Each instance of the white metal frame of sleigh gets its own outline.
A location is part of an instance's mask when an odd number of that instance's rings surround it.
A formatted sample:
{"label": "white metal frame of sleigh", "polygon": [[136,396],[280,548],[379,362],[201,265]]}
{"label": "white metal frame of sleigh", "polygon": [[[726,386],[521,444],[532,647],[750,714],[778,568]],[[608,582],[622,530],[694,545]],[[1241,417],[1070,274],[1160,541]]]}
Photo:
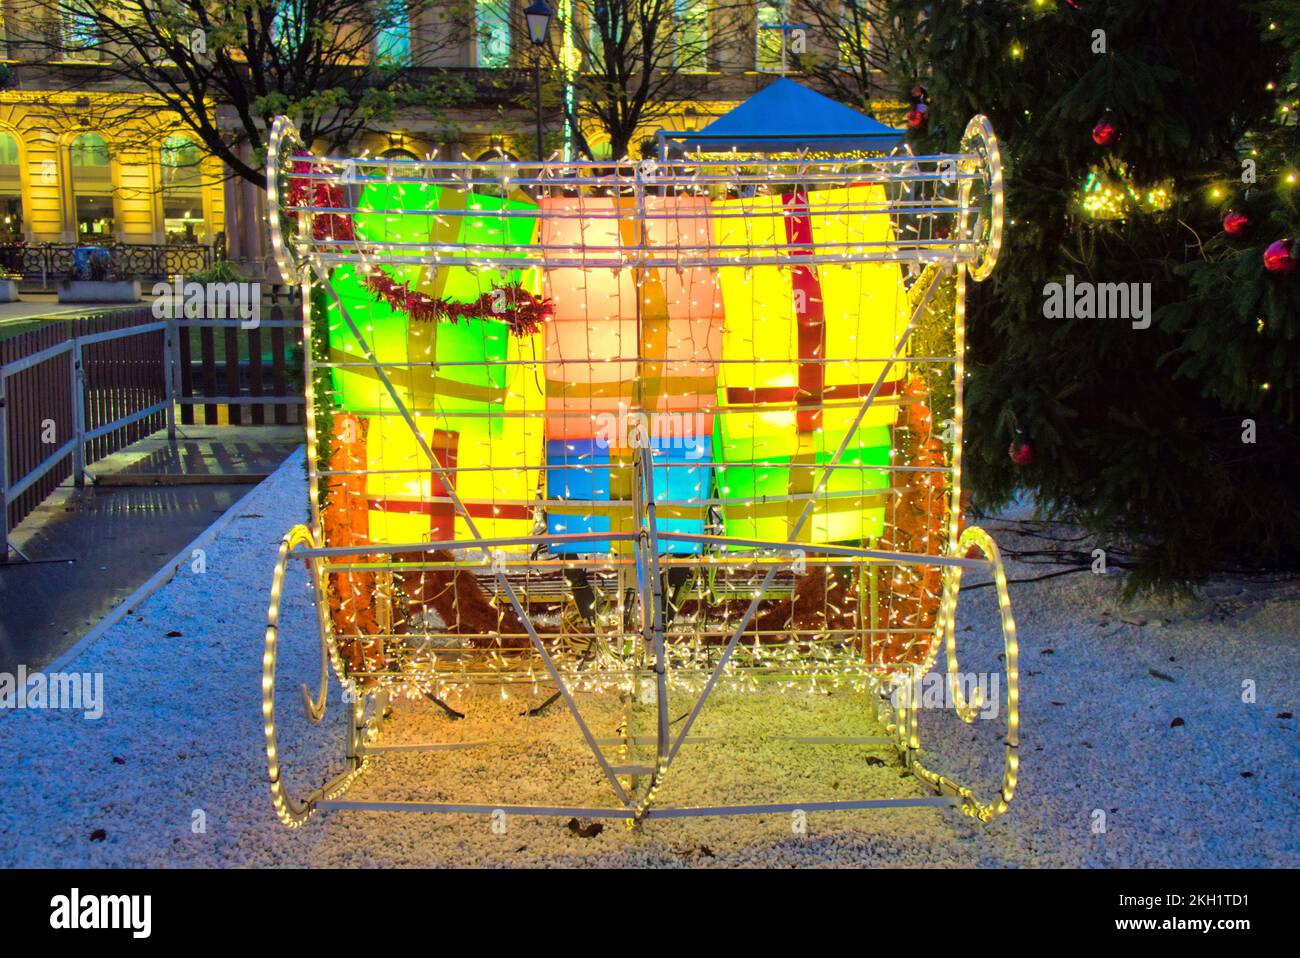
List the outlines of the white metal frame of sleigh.
{"label": "white metal frame of sleigh", "polygon": [[[961,472],[965,281],[990,275],[1002,241],[1003,185],[998,146],[986,118],[973,118],[956,155],[698,157],[622,164],[323,157],[309,153],[286,118],[274,122],[267,161],[273,244],[281,271],[302,285],[311,521],[285,535],[274,575],[263,665],[263,716],[274,808],[293,827],[318,810],[365,809],[649,819],[703,815],[951,805],[984,822],[1005,812],[1017,785],[1018,648],[1001,559],[989,534],[961,523]],[[613,796],[606,806],[424,802],[350,801],[341,796],[369,764],[385,758],[378,726],[391,695],[445,701],[484,686],[566,706]],[[713,693],[819,683],[859,691],[885,736],[789,740],[820,747],[891,744],[932,795],[697,806],[655,800]],[[921,764],[916,701],[906,696],[944,653],[958,716],[973,723],[984,702],[961,694],[954,632],[959,585],[967,568],[990,573],[997,595],[1005,653],[1005,762],[998,791],[987,799]],[[291,559],[305,560],[318,612],[321,667],[318,692],[301,687],[309,721],[323,719],[330,664],[351,708],[344,773],[313,790],[290,791],[277,745],[276,671],[282,586]],[[650,708],[654,729],[603,734],[585,719],[581,702],[598,693]],[[465,744],[395,745],[405,751]]]}

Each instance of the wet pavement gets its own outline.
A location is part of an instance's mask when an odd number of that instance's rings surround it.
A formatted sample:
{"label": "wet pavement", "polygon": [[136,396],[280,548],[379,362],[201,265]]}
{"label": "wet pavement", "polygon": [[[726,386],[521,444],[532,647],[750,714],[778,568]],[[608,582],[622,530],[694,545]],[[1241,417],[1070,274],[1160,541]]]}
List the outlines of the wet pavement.
{"label": "wet pavement", "polygon": [[0,564],[0,672],[14,672],[19,664],[36,669],[56,659],[156,572],[279,465],[301,442],[301,431],[292,427],[182,427],[183,437],[171,445],[161,432],[91,466],[97,482],[79,491],[69,484],[61,487],[11,534],[11,540],[32,561]]}
{"label": "wet pavement", "polygon": [[206,484],[214,482],[254,484],[268,477],[303,440],[303,428],[294,426],[178,426],[176,442],[168,441],[165,431],[160,431],[90,466],[89,470],[96,478],[97,487],[120,486]]}
{"label": "wet pavement", "polygon": [[56,294],[24,292],[20,301],[0,304],[0,340],[27,331],[49,322],[68,319],[80,315],[105,312],[125,308],[120,304],[85,304],[67,305],[58,303]]}

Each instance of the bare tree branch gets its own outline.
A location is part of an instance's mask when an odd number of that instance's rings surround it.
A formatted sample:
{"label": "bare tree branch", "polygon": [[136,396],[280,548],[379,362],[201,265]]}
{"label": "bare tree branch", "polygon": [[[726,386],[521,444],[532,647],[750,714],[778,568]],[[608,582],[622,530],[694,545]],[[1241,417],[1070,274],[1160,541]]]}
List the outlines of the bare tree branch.
{"label": "bare tree branch", "polygon": [[[418,106],[435,115],[469,94],[464,83],[437,66],[442,51],[464,46],[469,0],[137,0],[27,0],[27,15],[9,30],[10,55],[29,64],[75,59],[86,64],[92,88],[135,88],[153,94],[152,110],[167,110],[234,174],[264,188],[266,179],[261,167],[270,120],[280,112],[293,117],[306,142],[322,141],[328,150],[343,147],[356,136],[392,119],[401,106]],[[430,11],[438,12],[441,29],[413,44],[410,26]],[[62,98],[49,96],[48,109],[70,109]],[[84,117],[84,104],[77,104],[77,117]]]}
{"label": "bare tree branch", "polygon": [[[610,154],[619,159],[634,149],[636,134],[658,117],[672,115],[683,101],[702,98],[708,88],[710,68],[715,67],[717,43],[729,9],[753,7],[750,0],[572,0],[568,23],[557,13],[541,54],[548,77],[567,77],[573,85],[571,101],[555,91],[554,78],[548,90],[548,106],[561,112],[580,153],[589,158],[596,158],[587,134],[593,127],[608,139]],[[488,20],[487,30],[501,28]],[[496,19],[506,15],[504,7]]]}
{"label": "bare tree branch", "polygon": [[901,26],[885,13],[883,0],[799,0],[794,16],[804,23],[807,34],[801,47],[793,51],[792,60],[800,72],[815,79],[834,98],[871,114],[875,101],[885,92],[881,88],[885,70],[893,64],[902,40]]}

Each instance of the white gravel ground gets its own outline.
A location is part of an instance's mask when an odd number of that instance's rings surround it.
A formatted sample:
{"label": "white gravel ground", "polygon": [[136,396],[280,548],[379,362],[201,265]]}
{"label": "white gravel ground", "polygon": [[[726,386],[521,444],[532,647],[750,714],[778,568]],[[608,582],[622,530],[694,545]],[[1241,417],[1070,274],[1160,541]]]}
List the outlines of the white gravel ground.
{"label": "white gravel ground", "polygon": [[[265,484],[207,550],[205,575],[185,571],[68,667],[105,675],[105,713],[97,722],[72,712],[17,711],[0,719],[0,866],[444,866],[448,865],[765,866],[1300,866],[1297,711],[1300,682],[1300,582],[1215,582],[1201,599],[1172,606],[1119,607],[1116,578],[1080,574],[1013,586],[1013,606],[1022,633],[1022,786],[1009,813],[988,827],[947,808],[811,814],[804,835],[794,833],[789,815],[651,822],[639,833],[612,822],[591,838],[572,833],[565,819],[509,819],[505,834],[494,833],[487,816],[431,816],[344,812],[316,816],[300,831],[281,827],[270,808],[259,716],[259,664],[270,576],[280,535],[304,516],[305,486],[301,452]],[[524,721],[519,700],[474,699],[465,721],[452,722],[427,705],[398,703],[384,741],[477,740],[510,725],[516,740],[500,747],[382,759],[366,772],[348,797],[476,801],[608,803],[609,796],[564,709]],[[665,804],[924,794],[889,749],[701,746],[685,750],[660,796]],[[697,732],[878,735],[860,698],[839,693],[720,699],[702,713]],[[963,725],[945,710],[923,715],[923,740],[929,765],[992,789],[1001,766],[1000,722]],[[330,716],[317,728],[306,727],[298,707],[282,707],[286,769],[299,788],[340,767],[343,711],[333,684]],[[281,703],[318,668],[310,596],[298,570],[282,613]],[[963,592],[963,669],[996,668],[1000,645],[990,588]],[[583,703],[598,734],[611,735],[618,715],[611,703],[586,697]],[[1010,523],[989,523],[1001,543],[1026,545]],[[1012,578],[1043,571],[1012,565]],[[1105,833],[1095,833],[1098,809],[1105,813]],[[1253,683],[1254,701],[1243,701],[1243,683]]]}

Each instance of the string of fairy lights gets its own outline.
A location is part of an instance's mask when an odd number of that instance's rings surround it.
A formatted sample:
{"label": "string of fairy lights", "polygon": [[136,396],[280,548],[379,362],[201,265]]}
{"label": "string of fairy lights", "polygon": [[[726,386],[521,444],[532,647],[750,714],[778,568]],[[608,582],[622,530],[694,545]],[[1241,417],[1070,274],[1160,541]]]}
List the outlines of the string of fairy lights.
{"label": "string of fairy lights", "polygon": [[[957,157],[692,157],[681,161],[610,164],[489,162],[315,157],[296,144],[288,121],[276,120],[268,152],[272,250],[281,271],[302,283],[311,525],[285,548],[307,557],[322,619],[322,656],[350,690],[454,702],[485,685],[532,702],[548,694],[561,673],[570,693],[638,695],[652,668],[646,567],[659,568],[666,592],[660,616],[669,689],[692,697],[714,687],[736,691],[880,691],[930,667],[945,639],[951,648],[960,568],[997,563],[985,536],[987,563],[954,555],[960,521],[965,269],[978,280],[991,273],[1001,244],[1002,184],[996,138],[977,117]],[[295,822],[303,810],[281,793],[274,730],[274,659],[281,577],[276,578],[262,689],[269,760],[282,819]],[[538,329],[503,319],[525,297],[544,312]],[[646,505],[657,512],[657,554],[646,560]],[[412,301],[437,307],[439,320],[414,315]],[[797,542],[788,541],[795,515],[809,514]],[[592,608],[576,608],[580,590],[594,595]]]}
{"label": "string of fairy lights", "polygon": [[[317,385],[322,381],[322,376],[312,376],[311,378],[313,385]],[[432,346],[424,346],[424,355],[428,355],[432,354]],[[762,360],[755,356],[751,362],[755,365],[760,364],[767,360]],[[421,330],[412,330],[412,338],[419,338],[421,334]],[[923,477],[923,482],[926,482],[926,484],[930,484],[934,481],[932,477]],[[583,296],[590,296],[590,289],[582,289],[581,291]],[[822,363],[831,363],[836,360],[821,359],[823,360],[813,360],[816,361],[822,361]],[[586,324],[583,329],[590,331],[592,325]],[[698,354],[692,356],[692,360],[694,361],[699,359]],[[601,317],[605,320],[610,320],[610,317]],[[392,176],[391,178],[391,174],[387,178],[391,183]],[[421,188],[429,188],[421,183]],[[363,261],[365,261],[365,256],[363,252]],[[585,273],[589,270],[581,270]],[[589,341],[586,346],[590,347]],[[315,436],[310,438],[315,439]],[[845,362],[848,364],[848,361]],[[391,171],[391,165],[390,168]]]}

